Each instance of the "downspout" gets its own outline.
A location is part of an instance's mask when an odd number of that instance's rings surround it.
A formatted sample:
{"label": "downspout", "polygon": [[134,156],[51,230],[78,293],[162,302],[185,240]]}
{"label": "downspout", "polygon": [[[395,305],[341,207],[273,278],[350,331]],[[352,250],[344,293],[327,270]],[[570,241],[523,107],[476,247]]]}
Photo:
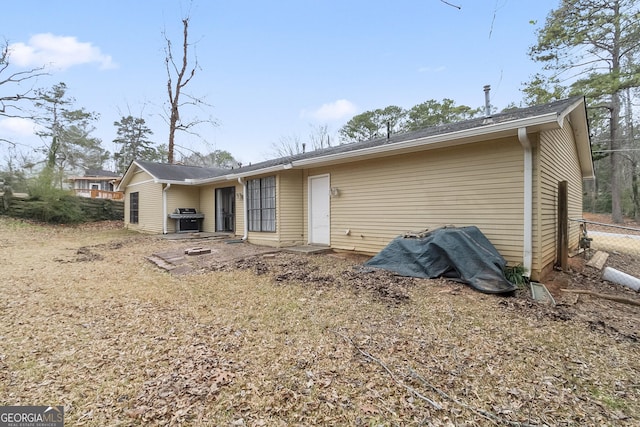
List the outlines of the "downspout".
{"label": "downspout", "polygon": [[167,209],[167,190],[171,187],[171,183],[167,183],[163,190],[163,197],[162,201],[163,205],[163,234],[167,234],[167,220],[168,216]]}
{"label": "downspout", "polygon": [[527,135],[526,127],[522,127],[518,129],[518,139],[524,150],[524,223],[523,246],[523,266],[525,270],[524,276],[530,277],[532,265],[533,231],[533,220],[532,216],[533,210],[533,165],[532,148],[531,143]]}
{"label": "downspout", "polygon": [[243,228],[244,234],[242,238],[243,241],[246,241],[248,237],[248,218],[247,195],[247,187],[245,182],[244,182],[242,177],[238,177],[238,183],[242,185],[243,187],[243,201],[244,217],[243,224],[244,224]]}

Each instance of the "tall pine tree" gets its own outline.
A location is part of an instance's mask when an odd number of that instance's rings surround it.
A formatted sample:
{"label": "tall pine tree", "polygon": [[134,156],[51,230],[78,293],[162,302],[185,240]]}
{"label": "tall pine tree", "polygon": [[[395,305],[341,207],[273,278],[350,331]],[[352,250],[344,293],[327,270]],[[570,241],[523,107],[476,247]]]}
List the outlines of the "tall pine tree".
{"label": "tall pine tree", "polygon": [[115,156],[117,171],[123,173],[133,160],[148,160],[150,161],[159,160],[159,155],[157,149],[153,146],[153,142],[149,138],[153,133],[143,118],[137,118],[130,115],[122,118],[119,122],[113,122],[117,129],[117,138],[112,141],[120,146],[119,151],[113,155]]}
{"label": "tall pine tree", "polygon": [[621,96],[626,89],[640,87],[640,67],[633,59],[640,49],[640,9],[638,0],[562,0],[560,6],[549,14],[544,26],[539,30],[537,44],[531,48],[530,55],[534,60],[543,63],[545,74],[540,74],[528,85],[529,95],[544,93],[544,83],[559,95],[558,85],[564,84],[570,88],[570,92],[585,94],[590,107],[602,109],[608,116],[608,132],[611,179],[612,220],[617,223],[622,222],[621,187],[621,176],[623,169],[622,144],[619,129],[621,114]]}

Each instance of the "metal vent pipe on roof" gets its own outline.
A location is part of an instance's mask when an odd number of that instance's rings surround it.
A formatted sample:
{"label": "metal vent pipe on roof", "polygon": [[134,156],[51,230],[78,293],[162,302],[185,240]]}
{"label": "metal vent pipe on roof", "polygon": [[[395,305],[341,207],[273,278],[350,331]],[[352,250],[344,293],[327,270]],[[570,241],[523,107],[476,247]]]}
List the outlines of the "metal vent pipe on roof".
{"label": "metal vent pipe on roof", "polygon": [[485,97],[485,116],[490,118],[491,114],[490,93],[491,86],[490,85],[486,85],[482,88],[484,89]]}

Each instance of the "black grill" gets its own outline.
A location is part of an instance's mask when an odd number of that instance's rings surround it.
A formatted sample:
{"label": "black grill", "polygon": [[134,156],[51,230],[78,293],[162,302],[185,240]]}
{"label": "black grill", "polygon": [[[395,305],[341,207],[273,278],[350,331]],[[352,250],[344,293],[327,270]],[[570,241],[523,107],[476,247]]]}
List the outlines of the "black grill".
{"label": "black grill", "polygon": [[174,212],[168,215],[172,219],[176,221],[176,233],[187,232],[197,232],[201,231],[201,224],[205,214],[199,213],[198,214],[195,208],[177,208]]}

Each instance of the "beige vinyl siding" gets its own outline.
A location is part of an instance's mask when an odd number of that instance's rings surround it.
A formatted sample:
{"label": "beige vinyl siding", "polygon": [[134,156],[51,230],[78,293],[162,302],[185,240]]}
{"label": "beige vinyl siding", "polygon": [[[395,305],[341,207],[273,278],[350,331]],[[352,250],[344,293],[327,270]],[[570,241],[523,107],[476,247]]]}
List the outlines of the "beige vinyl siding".
{"label": "beige vinyl siding", "polygon": [[215,232],[215,191],[216,187],[212,186],[199,187],[199,212],[204,214],[205,216],[202,223],[202,231],[207,232]]}
{"label": "beige vinyl siding", "polygon": [[[305,175],[305,201],[307,197],[306,178],[313,175],[330,174],[331,187],[339,189],[339,195],[331,198],[331,247],[339,249],[376,253],[396,237],[406,232],[447,225],[464,226],[477,225],[510,264],[522,263],[523,215],[523,151],[516,137],[494,141],[360,162],[332,167],[311,169]],[[307,236],[307,206],[305,206],[305,239]]]}
{"label": "beige vinyl siding", "polygon": [[[162,214],[162,185],[153,182],[153,178],[144,171],[137,171],[126,188],[125,197],[125,225],[128,229],[153,233],[162,233],[163,229]],[[129,207],[130,195],[133,192],[139,192],[139,213],[138,217],[139,221],[137,224],[131,224],[129,220],[130,205]]]}
{"label": "beige vinyl siding", "polygon": [[[556,256],[557,222],[557,192],[558,182],[564,180],[568,181],[568,198],[569,218],[582,218],[582,177],[575,142],[570,123],[566,120],[562,129],[542,132],[540,139],[539,157],[540,179],[539,195],[540,223],[539,237],[541,250],[539,255],[538,266],[541,271],[547,269],[555,262]],[[579,228],[573,225],[570,229],[569,241],[570,249],[577,247],[579,239]]]}
{"label": "beige vinyl siding", "polygon": [[277,182],[277,204],[276,213],[277,221],[276,230],[279,237],[280,246],[288,246],[303,243],[304,234],[303,225],[304,205],[306,202],[303,196],[303,173],[299,170],[292,170],[280,173]]}
{"label": "beige vinyl siding", "polygon": [[[166,193],[167,201],[167,214],[174,212],[176,208],[196,208],[199,212],[200,208],[200,189],[196,187],[172,184]],[[167,219],[167,233],[172,233],[176,231],[175,220],[171,219]],[[162,209],[157,213],[162,218],[163,213]]]}
{"label": "beige vinyl siding", "polygon": [[237,184],[236,187],[236,194],[235,217],[235,231],[236,235],[240,236],[244,236],[245,224],[245,208],[244,201],[245,185],[241,185]]}

